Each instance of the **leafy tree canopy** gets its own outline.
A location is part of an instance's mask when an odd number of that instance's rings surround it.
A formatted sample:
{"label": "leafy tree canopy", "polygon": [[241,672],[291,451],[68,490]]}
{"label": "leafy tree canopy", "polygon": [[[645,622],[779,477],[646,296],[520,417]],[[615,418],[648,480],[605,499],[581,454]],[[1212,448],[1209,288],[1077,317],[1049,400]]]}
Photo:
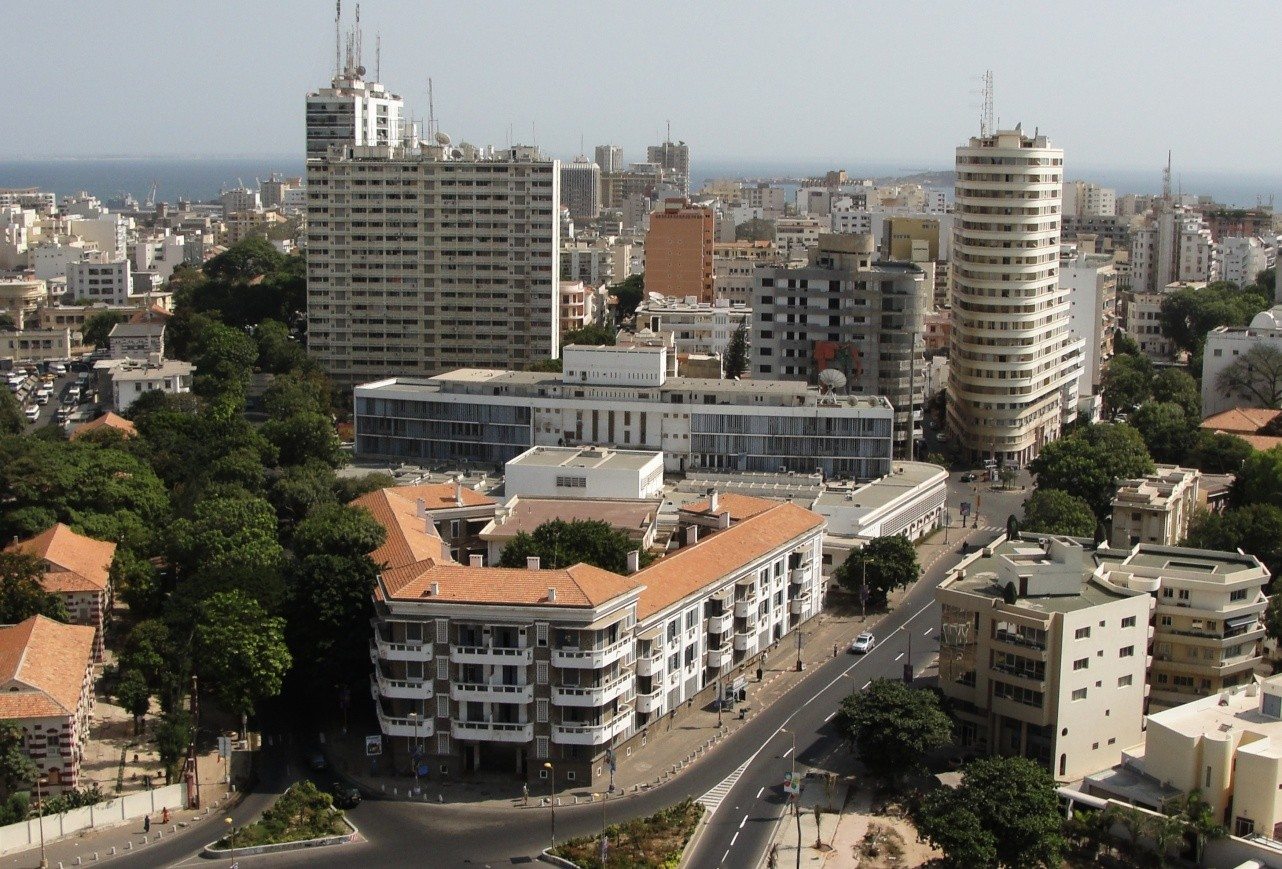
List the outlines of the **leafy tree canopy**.
{"label": "leafy tree canopy", "polygon": [[12,552],[0,552],[0,624],[16,624],[35,615],[40,615],[62,622],[69,622],[69,616],[60,597],[44,590],[42,583],[44,572],[44,561],[35,555]]}
{"label": "leafy tree canopy", "polygon": [[1149,397],[1153,372],[1151,363],[1144,355],[1124,355],[1113,357],[1101,380],[1101,394],[1110,418],[1138,406]]}
{"label": "leafy tree canopy", "polygon": [[194,657],[197,673],[226,709],[246,716],[252,714],[258,703],[279,693],[292,659],[284,639],[284,620],[270,615],[256,600],[238,590],[217,592],[201,604],[195,632]]}
{"label": "leafy tree canopy", "polygon": [[16,435],[21,433],[25,427],[26,421],[21,405],[16,398],[8,389],[0,389],[0,436],[7,435]]}
{"label": "leafy tree canopy", "polygon": [[[639,544],[604,521],[594,520],[575,520],[567,522],[557,519],[540,525],[532,533],[520,532],[503,549],[499,564],[504,567],[525,567],[527,557],[538,556],[544,569],[560,569],[583,563],[620,574],[627,574],[627,553],[639,548]],[[641,549],[641,566],[651,563],[653,556]]]}
{"label": "leafy tree canopy", "polygon": [[1149,401],[1140,406],[1131,416],[1127,422],[1139,432],[1153,458],[1160,462],[1177,464],[1182,463],[1196,441],[1198,421],[1196,417],[1190,418],[1180,404],[1172,402]]}
{"label": "leafy tree canopy", "polygon": [[911,688],[898,680],[876,678],[867,689],[853,694],[841,702],[835,724],[838,732],[858,745],[861,757],[868,770],[882,779],[892,780],[904,774],[924,769],[924,756],[949,743],[952,723],[941,707],[938,695],[928,690]]}
{"label": "leafy tree canopy", "polygon": [[1222,432],[1199,430],[1185,458],[1185,464],[1197,468],[1206,473],[1222,474],[1238,472],[1242,464],[1253,451],[1251,445],[1237,436]]}
{"label": "leafy tree canopy", "polygon": [[735,226],[736,241],[774,241],[776,237],[776,227],[774,221],[758,218],[754,218]]}
{"label": "leafy tree canopy", "polygon": [[1200,347],[1209,331],[1219,326],[1246,326],[1254,315],[1270,306],[1271,299],[1255,287],[1240,289],[1229,282],[1214,282],[1202,288],[1183,288],[1165,295],[1161,306],[1160,319],[1163,334],[1180,349],[1192,352]]}
{"label": "leafy tree canopy", "polygon": [[280,463],[285,466],[301,465],[310,462],[320,462],[337,468],[344,463],[337,431],[331,419],[326,415],[312,411],[304,411],[283,419],[271,419],[261,427],[261,434],[278,449]]}
{"label": "leafy tree canopy", "polygon": [[1252,452],[1243,462],[1231,490],[1231,499],[1235,505],[1240,506],[1251,504],[1270,504],[1276,507],[1282,507],[1282,446],[1276,446],[1268,450]]}
{"label": "leafy tree canopy", "polygon": [[111,310],[103,310],[90,315],[86,320],[82,329],[82,340],[84,344],[92,345],[96,348],[107,347],[110,331],[118,324],[124,322],[128,319],[123,312]]}
{"label": "leafy tree canopy", "polygon": [[907,586],[918,578],[920,571],[915,548],[905,535],[882,536],[868,542],[865,546],[852,552],[837,570],[836,579],[842,587],[856,594],[862,594],[862,589],[866,581],[868,598],[867,603],[873,606],[881,606],[885,604],[890,593],[897,588]]}
{"label": "leafy tree canopy", "polygon": [[588,346],[614,346],[616,339],[614,331],[601,326],[593,325],[589,325],[567,332],[562,336],[561,343],[562,347],[571,345]]}
{"label": "leafy tree canopy", "polygon": [[1197,382],[1187,371],[1177,368],[1164,368],[1153,377],[1151,384],[1151,396],[1156,402],[1173,403],[1179,405],[1192,425],[1196,426],[1202,418],[1200,389]]}
{"label": "leafy tree canopy", "polygon": [[1274,577],[1282,575],[1282,509],[1270,503],[1255,503],[1229,509],[1222,514],[1203,511],[1195,514],[1184,544],[1197,548],[1233,552],[1239,549],[1260,559]]}
{"label": "leafy tree canopy", "polygon": [[1090,505],[1085,501],[1062,490],[1038,488],[1024,503],[1024,530],[1035,533],[1066,535],[1078,537],[1090,537],[1094,532],[1098,521]]}
{"label": "leafy tree canopy", "polygon": [[32,785],[39,774],[38,769],[25,750],[23,744],[24,738],[22,729],[16,721],[0,721],[0,781],[6,793],[11,794],[24,786]]}
{"label": "leafy tree canopy", "polygon": [[618,315],[620,319],[631,316],[644,298],[644,275],[639,273],[630,276],[619,283],[612,285],[609,289],[610,294],[614,295],[618,302]]}
{"label": "leafy tree canopy", "polygon": [[1108,514],[1117,481],[1137,477],[1152,472],[1154,464],[1138,431],[1128,425],[1102,423],[1082,427],[1066,437],[1046,445],[1039,456],[1028,466],[1035,476],[1038,488],[1057,489],[1072,493],[1086,501],[1100,518]]}
{"label": "leafy tree canopy", "polygon": [[172,524],[169,538],[171,559],[177,569],[183,598],[201,600],[218,591],[241,590],[269,606],[279,605],[282,594],[280,572],[285,560],[285,553],[279,542],[276,515],[270,504],[261,498],[220,496],[203,499],[195,507],[192,518],[182,518]]}
{"label": "leafy tree canopy", "polygon": [[313,555],[365,556],[381,546],[386,538],[386,530],[367,509],[335,503],[326,503],[316,507],[298,525],[293,534],[293,548],[297,557],[303,558]]}

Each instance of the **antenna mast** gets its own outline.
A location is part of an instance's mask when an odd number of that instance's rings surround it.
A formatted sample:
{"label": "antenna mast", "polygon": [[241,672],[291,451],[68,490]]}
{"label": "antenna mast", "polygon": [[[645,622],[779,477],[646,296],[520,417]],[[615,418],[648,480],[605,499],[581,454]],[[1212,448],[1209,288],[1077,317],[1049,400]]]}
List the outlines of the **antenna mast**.
{"label": "antenna mast", "polygon": [[354,33],[355,49],[355,62],[358,69],[362,67],[362,36],[360,26],[360,4],[357,2],[355,13],[355,29]]}
{"label": "antenna mast", "polygon": [[993,135],[995,131],[994,84],[992,69],[985,71],[983,78],[983,105],[981,119],[981,137],[987,137]]}
{"label": "antenna mast", "polygon": [[428,89],[429,109],[426,140],[432,140],[436,131],[435,126],[434,103],[433,85],[432,78],[429,77]]}
{"label": "antenna mast", "polygon": [[381,81],[381,33],[376,33],[375,73],[374,78],[375,81]]}
{"label": "antenna mast", "polygon": [[1163,171],[1163,199],[1169,201],[1171,197],[1171,151],[1168,150],[1168,160],[1166,166]]}
{"label": "antenna mast", "polygon": [[341,76],[342,71],[341,29],[341,0],[336,0],[335,33],[335,77]]}

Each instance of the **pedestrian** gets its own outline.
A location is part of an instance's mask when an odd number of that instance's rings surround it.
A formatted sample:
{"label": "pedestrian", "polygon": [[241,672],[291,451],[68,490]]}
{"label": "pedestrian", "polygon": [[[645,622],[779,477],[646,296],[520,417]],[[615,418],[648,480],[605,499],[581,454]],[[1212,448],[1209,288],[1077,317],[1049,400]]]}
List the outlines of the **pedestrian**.
{"label": "pedestrian", "polygon": [[838,657],[839,651],[839,644],[834,642],[833,647],[833,656],[834,658]]}
{"label": "pedestrian", "polygon": [[151,825],[150,815],[146,815],[144,818],[144,825],[143,823],[144,830],[144,834],[149,833]]}
{"label": "pedestrian", "polygon": [[167,807],[162,808],[162,824],[168,824],[170,817],[169,811]]}
{"label": "pedestrian", "polygon": [[528,783],[523,783],[522,787],[523,801],[524,805],[528,806],[529,790]]}

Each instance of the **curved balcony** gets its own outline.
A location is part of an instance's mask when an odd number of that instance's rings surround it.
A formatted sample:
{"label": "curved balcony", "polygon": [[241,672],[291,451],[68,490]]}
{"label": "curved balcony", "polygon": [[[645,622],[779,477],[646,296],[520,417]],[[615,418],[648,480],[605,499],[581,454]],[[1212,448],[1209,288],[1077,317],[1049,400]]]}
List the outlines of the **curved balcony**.
{"label": "curved balcony", "polygon": [[794,615],[799,615],[805,612],[809,609],[811,602],[811,594],[807,592],[791,599],[789,603],[790,613]]}
{"label": "curved balcony", "polygon": [[706,652],[706,666],[721,669],[732,665],[733,659],[733,652],[730,646],[724,646],[717,649],[711,649]]}
{"label": "curved balcony", "polygon": [[526,665],[532,663],[532,648],[484,646],[450,646],[450,662],[461,664],[475,664],[501,666]]}
{"label": "curved balcony", "polygon": [[584,650],[567,648],[557,649],[552,652],[552,663],[559,667],[590,669],[601,668],[623,659],[629,654],[632,644],[631,638],[627,638],[605,647]]}
{"label": "curved balcony", "polygon": [[469,700],[479,702],[512,703],[531,703],[534,696],[534,685],[516,685],[473,683],[452,683],[450,687],[450,695],[452,699],[460,701]]}
{"label": "curved balcony", "polygon": [[582,687],[560,686],[553,687],[552,699],[553,705],[564,706],[591,707],[602,706],[618,697],[625,696],[631,689],[633,680],[631,674],[624,674],[602,685]]}
{"label": "curved balcony", "polygon": [[422,641],[393,642],[385,640],[376,633],[374,639],[374,643],[377,653],[377,657],[386,660],[427,662],[433,659],[433,644]]}
{"label": "curved balcony", "polygon": [[377,715],[381,732],[385,735],[421,739],[428,739],[434,735],[434,725],[432,719],[412,719],[405,717],[395,717],[387,715],[383,710],[380,705],[376,705]]}
{"label": "curved balcony", "polygon": [[431,699],[434,695],[434,686],[432,680],[420,679],[395,679],[386,677],[380,672],[376,671],[370,678],[371,684],[371,693],[376,699],[380,696],[392,698],[399,698],[419,700]]}
{"label": "curved balcony", "polygon": [[456,739],[482,741],[523,743],[533,739],[533,727],[531,723],[518,723],[475,721],[462,721],[454,718],[451,722],[451,734]]}
{"label": "curved balcony", "polygon": [[558,724],[553,726],[552,741],[557,744],[580,745],[607,745],[611,740],[627,731],[631,722],[632,710],[631,706],[622,706],[612,720],[603,724],[591,725]]}
{"label": "curved balcony", "polygon": [[749,598],[735,601],[734,616],[740,618],[754,617],[757,611],[758,599],[756,596]]}
{"label": "curved balcony", "polygon": [[734,612],[727,611],[717,615],[710,616],[708,620],[708,632],[715,634],[723,634],[729,632],[732,628],[733,624]]}
{"label": "curved balcony", "polygon": [[660,687],[656,686],[649,694],[638,694],[636,697],[636,708],[638,712],[643,713],[658,712],[662,707],[662,691]]}
{"label": "curved balcony", "polygon": [[652,675],[662,669],[663,660],[662,649],[657,647],[649,657],[638,658],[636,661],[636,673],[641,676],[647,676]]}
{"label": "curved balcony", "polygon": [[755,650],[757,645],[756,631],[735,632],[733,643],[733,648],[737,651],[746,651]]}

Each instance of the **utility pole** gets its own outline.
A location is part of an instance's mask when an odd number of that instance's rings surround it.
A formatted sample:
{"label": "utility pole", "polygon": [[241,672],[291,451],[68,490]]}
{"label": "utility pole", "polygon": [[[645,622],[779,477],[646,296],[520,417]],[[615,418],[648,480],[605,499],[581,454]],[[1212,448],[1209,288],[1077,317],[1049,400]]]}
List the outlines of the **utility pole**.
{"label": "utility pole", "polygon": [[195,790],[195,803],[194,808],[200,808],[200,785],[198,767],[198,755],[196,747],[199,725],[198,681],[197,676],[193,675],[191,681],[191,695],[190,708],[192,719],[192,731],[188,750]]}
{"label": "utility pole", "polygon": [[802,643],[803,633],[799,626],[796,632],[797,638],[797,648],[796,671],[800,672],[804,670],[804,663],[802,659]]}

